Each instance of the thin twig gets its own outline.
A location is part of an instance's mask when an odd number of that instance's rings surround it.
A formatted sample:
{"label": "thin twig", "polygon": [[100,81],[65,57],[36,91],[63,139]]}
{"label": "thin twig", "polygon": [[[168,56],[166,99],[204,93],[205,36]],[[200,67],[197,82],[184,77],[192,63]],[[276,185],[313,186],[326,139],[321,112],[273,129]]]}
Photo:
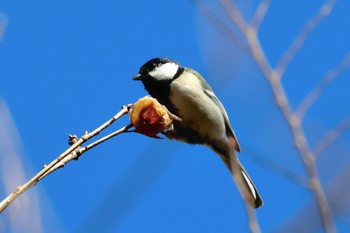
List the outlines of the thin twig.
{"label": "thin twig", "polygon": [[240,31],[244,34],[248,26],[237,8],[234,3],[228,0],[219,0],[219,1],[224,8],[227,14],[236,25]]}
{"label": "thin twig", "polygon": [[[120,111],[110,119],[90,133],[85,134],[70,147],[64,152],[60,155],[48,165],[45,165],[43,169],[27,182],[24,184],[18,187],[0,203],[0,213],[2,213],[17,197],[30,188],[34,186],[42,179],[53,171],[65,164],[73,159],[77,158],[75,155],[75,150],[88,140],[97,135],[102,131],[109,126],[118,119],[124,115],[128,113],[128,107],[124,105],[121,111]],[[60,163],[64,160],[64,164]]]}
{"label": "thin twig", "polygon": [[94,142],[88,145],[83,147],[80,149],[80,153],[83,153],[89,150],[103,142],[112,138],[122,133],[129,132],[128,129],[130,129],[132,126],[132,124],[130,124],[128,125],[123,127],[118,130],[115,131],[106,136],[101,138],[102,139],[97,140]]}
{"label": "thin twig", "polygon": [[341,73],[342,73],[350,68],[350,52],[348,52],[348,53],[338,65],[333,69],[329,70],[319,82],[309,93],[302,101],[295,111],[296,116],[302,120],[306,114],[307,112],[314,103],[324,91],[331,83],[332,81],[341,75]]}
{"label": "thin twig", "polygon": [[271,0],[262,0],[256,10],[252,20],[251,24],[254,29],[254,30],[258,31],[263,20],[267,12],[271,2]]}
{"label": "thin twig", "polygon": [[336,2],[336,0],[327,0],[319,9],[317,13],[308,21],[305,24],[294,40],[291,45],[282,56],[280,60],[275,69],[276,73],[278,73],[279,78],[283,78],[282,77],[287,67],[292,60],[300,49],[301,49],[309,35],[321,22],[323,20],[329,15],[333,8]]}
{"label": "thin twig", "polygon": [[79,147],[61,160],[41,177],[40,176],[40,180],[51,173],[58,169],[63,167],[69,162],[74,159],[75,160],[76,160],[84,153],[93,148],[101,143],[114,137],[122,133],[129,132],[128,129],[132,127],[132,123],[128,125],[123,127],[115,131],[110,134],[105,136],[86,146],[80,147]]}
{"label": "thin twig", "polygon": [[256,163],[266,168],[270,171],[272,171],[276,173],[282,177],[289,180],[290,181],[303,187],[309,189],[310,187],[308,181],[303,177],[290,170],[285,167],[278,164],[262,156],[246,147],[244,147],[244,150],[251,159]]}
{"label": "thin twig", "polygon": [[333,129],[326,133],[324,137],[319,141],[313,150],[313,154],[317,157],[320,155],[328,148],[344,133],[349,130],[350,130],[350,118],[341,122]]}
{"label": "thin twig", "polygon": [[[262,65],[260,67],[265,75],[265,77],[276,79],[277,75],[272,69],[267,61],[267,59],[262,51],[262,49],[259,41],[257,38],[257,30],[253,27],[245,22],[242,16],[233,2],[226,0],[220,0],[220,2],[227,15],[231,18],[232,21],[241,32],[245,36],[249,46],[250,52],[253,56],[253,59]],[[253,39],[255,43],[248,43],[252,41]]]}
{"label": "thin twig", "polygon": [[249,54],[249,49],[246,43],[245,44],[242,40],[241,36],[237,35],[236,34],[227,24],[210,9],[204,4],[200,1],[196,0],[190,0],[190,2],[193,2],[200,13],[210,22],[214,25],[216,29],[220,31],[223,36],[224,36],[239,49],[243,52]]}

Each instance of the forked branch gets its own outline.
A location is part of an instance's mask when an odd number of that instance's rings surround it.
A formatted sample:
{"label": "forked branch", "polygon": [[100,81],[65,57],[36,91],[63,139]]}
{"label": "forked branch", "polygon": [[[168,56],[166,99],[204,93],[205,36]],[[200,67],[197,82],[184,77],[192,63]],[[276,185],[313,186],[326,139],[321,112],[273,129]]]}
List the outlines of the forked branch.
{"label": "forked branch", "polygon": [[[48,165],[44,165],[43,169],[39,172],[27,182],[23,185],[19,186],[9,195],[2,201],[0,203],[0,214],[20,195],[29,189],[37,184],[38,182],[51,173],[56,170],[63,167],[65,164],[77,158],[87,150],[80,147],[83,143],[94,137],[124,115],[128,113],[129,106],[125,106],[116,114],[113,117],[90,133],[85,133],[81,138],[74,140],[71,146]],[[129,128],[124,126],[118,133],[124,132]]]}
{"label": "forked branch", "polygon": [[309,185],[315,197],[319,210],[324,230],[328,233],[336,232],[335,227],[331,212],[323,189],[320,183],[317,170],[315,163],[315,157],[309,146],[307,138],[303,130],[300,118],[294,114],[287,95],[281,82],[281,79],[285,69],[294,56],[297,51],[302,47],[303,43],[308,35],[319,23],[324,17],[328,15],[333,6],[336,1],[327,1],[326,4],[321,7],[319,14],[309,21],[290,48],[281,59],[280,63],[277,67],[277,70],[272,68],[265,54],[258,37],[258,28],[256,25],[252,25],[246,22],[234,2],[227,0],[219,0],[226,13],[231,19],[233,23],[241,32],[245,37],[252,55],[253,59],[264,76],[270,87],[277,105],[283,116],[294,140],[294,145],[307,172],[309,180]]}
{"label": "forked branch", "polygon": [[[35,185],[49,174],[65,166],[69,162],[73,160],[77,160],[82,154],[102,143],[122,133],[129,132],[137,132],[152,137],[157,138],[157,134],[161,133],[165,130],[171,129],[173,120],[181,121],[181,119],[168,111],[165,106],[161,105],[156,99],[147,96],[140,99],[133,105],[123,106],[121,110],[110,119],[90,133],[86,133],[80,138],[74,135],[69,135],[69,141],[70,147],[49,164],[44,166],[42,170],[38,173],[26,183],[18,187],[1,202],[0,203],[0,213],[4,211],[17,197]],[[130,114],[131,123],[115,131],[110,134],[99,139],[86,146],[81,146],[86,142],[101,133],[105,129],[111,125],[117,120],[128,113]],[[135,130],[129,131],[130,127],[135,127]]]}

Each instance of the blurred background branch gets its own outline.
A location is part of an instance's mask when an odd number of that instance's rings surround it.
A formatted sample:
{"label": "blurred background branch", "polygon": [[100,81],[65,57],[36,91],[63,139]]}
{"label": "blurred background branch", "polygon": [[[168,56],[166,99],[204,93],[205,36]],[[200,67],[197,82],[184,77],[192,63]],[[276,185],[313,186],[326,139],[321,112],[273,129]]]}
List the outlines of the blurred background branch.
{"label": "blurred background branch", "polygon": [[332,129],[327,132],[324,136],[318,143],[313,150],[313,154],[317,157],[319,156],[332,145],[334,144],[336,140],[340,138],[343,134],[349,130],[350,130],[350,118],[349,118],[342,121]]}
{"label": "blurred background branch", "polygon": [[0,12],[0,42],[3,38],[5,33],[5,30],[8,24],[8,19],[6,15],[4,13]]}
{"label": "blurred background branch", "polygon": [[[259,28],[265,17],[269,8],[271,1],[267,0],[262,0],[258,6],[252,18],[251,23],[244,19],[243,15],[234,1],[226,0],[219,0],[220,4],[231,21],[244,37],[249,49],[248,55],[250,55],[264,76],[270,87],[277,105],[285,120],[289,128],[294,141],[294,145],[307,172],[309,181],[306,187],[310,187],[314,195],[318,208],[324,231],[329,233],[336,232],[334,220],[323,188],[320,181],[317,168],[315,163],[318,154],[322,153],[324,149],[328,147],[344,132],[349,128],[349,120],[342,122],[333,130],[327,134],[319,143],[314,150],[310,149],[309,140],[303,129],[303,119],[307,111],[328,85],[343,72],[349,68],[350,64],[349,54],[333,69],[327,72],[318,84],[314,88],[304,99],[296,110],[291,107],[289,98],[281,81],[284,74],[288,66],[302,48],[305,42],[309,36],[314,30],[331,12],[336,2],[335,0],[329,0],[321,5],[317,13],[306,22],[289,47],[283,54],[279,60],[275,68],[272,67],[261,45],[258,35]],[[220,32],[225,31],[224,34],[228,35],[227,29],[228,25],[222,21],[219,21],[215,13],[202,6],[200,9],[206,9],[203,15],[210,21],[218,28]],[[280,172],[285,173],[284,169],[271,163],[270,167]],[[287,172],[288,176],[295,180],[300,180],[293,175]],[[237,45],[237,39],[231,41],[235,45]]]}
{"label": "blurred background branch", "polygon": [[251,24],[254,29],[254,30],[258,31],[261,24],[267,12],[271,2],[271,0],[262,0],[258,6],[253,17]]}
{"label": "blurred background branch", "polygon": [[[0,157],[0,178],[4,191],[0,194],[10,193],[19,183],[23,183],[28,179],[28,175],[21,157],[22,150],[21,141],[14,122],[10,112],[5,101],[0,98]],[[39,190],[32,191],[34,192],[24,194],[13,206],[6,214],[0,214],[3,216],[7,216],[8,222],[3,222],[6,218],[0,218],[0,232],[5,232],[5,226],[11,225],[12,232],[35,232],[40,233],[44,232],[42,214],[40,208],[40,201]],[[47,208],[47,213],[51,212]]]}
{"label": "blurred background branch", "polygon": [[248,147],[244,147],[244,151],[248,154],[251,159],[261,166],[262,166],[268,170],[273,172],[278,175],[288,180],[293,183],[305,188],[309,189],[309,185],[308,180],[298,174],[289,168],[287,168],[287,167],[274,162],[254,151],[253,151]]}
{"label": "blurred background branch", "polygon": [[306,40],[310,34],[331,12],[336,2],[335,0],[328,0],[322,5],[321,6],[316,14],[309,20],[304,25],[299,33],[294,40],[289,48],[285,51],[275,69],[276,73],[277,73],[279,78],[281,79],[285,71],[290,63],[298,52],[303,46]]}
{"label": "blurred background branch", "polygon": [[244,40],[241,35],[239,35],[234,31],[218,16],[207,6],[199,0],[190,0],[195,6],[198,11],[213,24],[220,33],[227,38],[230,42],[234,44],[235,47],[248,54],[250,52],[247,44]]}
{"label": "blurred background branch", "polygon": [[[256,63],[270,85],[272,91],[277,105],[282,113],[294,139],[294,144],[304,165],[309,177],[309,185],[313,192],[318,205],[323,226],[325,231],[329,233],[336,231],[333,218],[323,189],[320,182],[315,162],[315,157],[310,148],[305,134],[302,128],[301,119],[295,116],[289,102],[288,97],[281,82],[283,72],[296,53],[301,47],[307,36],[323,17],[328,14],[323,13],[315,17],[317,20],[310,20],[301,32],[289,50],[287,50],[286,55],[281,57],[281,62],[279,66],[279,70],[275,70],[271,67],[260,43],[257,32],[258,28],[255,28],[246,23],[235,5],[235,3],[227,0],[220,0],[221,4],[226,12],[230,17],[232,21],[240,30],[245,37],[250,47],[251,52]],[[328,7],[326,12],[331,11]]]}
{"label": "blurred background branch", "polygon": [[330,84],[344,72],[349,69],[350,65],[350,52],[348,52],[348,53],[338,65],[334,68],[328,71],[318,83],[305,97],[295,111],[295,115],[302,121],[304,117],[307,112],[315,102]]}

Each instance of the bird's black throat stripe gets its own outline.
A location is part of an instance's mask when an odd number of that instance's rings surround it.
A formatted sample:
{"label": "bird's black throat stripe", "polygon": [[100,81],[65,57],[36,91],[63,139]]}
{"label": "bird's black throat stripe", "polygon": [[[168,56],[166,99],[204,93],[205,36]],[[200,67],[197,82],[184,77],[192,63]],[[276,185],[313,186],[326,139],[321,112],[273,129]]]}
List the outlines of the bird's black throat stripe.
{"label": "bird's black throat stripe", "polygon": [[180,76],[184,71],[185,69],[183,67],[179,67],[176,74],[175,75],[171,81],[171,82],[175,80],[179,77],[180,77]]}
{"label": "bird's black throat stripe", "polygon": [[179,68],[173,79],[169,80],[154,80],[153,78],[149,77],[143,78],[142,81],[145,87],[145,88],[150,95],[155,98],[162,104],[166,106],[171,113],[177,114],[177,110],[170,101],[169,97],[170,93],[170,86],[173,81],[180,77],[183,72],[184,72],[185,68],[181,67],[179,67]]}

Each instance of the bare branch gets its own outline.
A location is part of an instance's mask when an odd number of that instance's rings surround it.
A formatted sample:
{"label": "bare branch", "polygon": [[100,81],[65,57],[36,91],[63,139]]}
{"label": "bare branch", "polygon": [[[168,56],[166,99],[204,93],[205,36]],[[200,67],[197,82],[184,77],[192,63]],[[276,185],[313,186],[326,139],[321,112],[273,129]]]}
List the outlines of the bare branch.
{"label": "bare branch", "polygon": [[259,5],[256,11],[255,12],[253,19],[251,23],[252,26],[257,32],[267,12],[271,2],[271,0],[262,0]]}
{"label": "bare branch", "polygon": [[[222,5],[231,19],[238,29],[245,35],[255,62],[269,84],[277,104],[290,130],[294,140],[294,145],[298,152],[306,171],[307,171],[310,182],[310,187],[315,197],[320,213],[320,215],[324,229],[328,233],[335,232],[334,221],[323,189],[320,183],[315,163],[314,155],[310,149],[304,132],[302,128],[300,119],[293,114],[289,101],[281,82],[281,72],[276,72],[272,69],[270,64],[265,55],[257,35],[257,30],[245,22],[233,3],[227,2],[227,0],[221,0]],[[332,8],[323,7],[323,13]],[[301,46],[293,50],[297,51]],[[309,33],[309,29],[305,31]]]}
{"label": "bare branch", "polygon": [[295,112],[297,117],[301,119],[302,120],[310,108],[319,97],[329,85],[332,81],[338,77],[345,71],[350,68],[350,52],[348,52],[348,53],[338,65],[333,69],[328,71],[315,87],[311,90],[307,96],[305,97],[297,108]]}
{"label": "bare branch", "polygon": [[309,35],[321,22],[323,20],[329,15],[333,8],[336,2],[336,0],[327,0],[319,9],[319,11],[308,21],[305,24],[290,46],[282,56],[280,60],[275,69],[276,72],[281,79],[287,67],[292,60],[300,49],[301,49]]}
{"label": "bare branch", "polygon": [[88,145],[81,148],[80,151],[81,154],[93,148],[101,143],[114,137],[122,133],[129,132],[128,129],[130,129],[132,126],[132,124],[130,124],[128,125],[123,127],[100,139]]}
{"label": "bare branch", "polygon": [[303,177],[299,176],[299,175],[283,166],[280,165],[266,158],[265,158],[252,150],[246,147],[245,146],[244,150],[252,160],[256,163],[276,173],[282,177],[289,180],[290,181],[303,187],[309,189],[310,187],[308,181]]}
{"label": "bare branch", "polygon": [[249,49],[253,57],[253,61],[254,59],[266,78],[271,79],[268,81],[275,83],[280,79],[271,67],[263,51],[258,38],[257,33],[257,28],[255,28],[250,25],[245,21],[240,13],[234,3],[227,0],[219,0],[222,6],[235,25],[241,32],[245,36],[248,43]]}
{"label": "bare branch", "polygon": [[243,34],[245,34],[248,27],[248,25],[245,21],[241,14],[234,3],[228,0],[219,0],[220,3],[227,14],[239,29]]}
{"label": "bare branch", "polygon": [[350,130],[350,118],[339,123],[335,128],[331,130],[327,133],[325,135],[317,144],[313,150],[314,155],[317,156],[321,155],[324,151],[330,147],[342,134],[349,130]]}
{"label": "bare branch", "polygon": [[[157,138],[157,134],[161,133],[166,130],[172,127],[173,120],[181,121],[181,119],[173,114],[155,99],[149,96],[142,97],[134,105],[130,104],[122,107],[122,109],[117,114],[90,133],[86,132],[80,139],[74,135],[69,135],[68,143],[72,146],[64,152],[48,165],[45,165],[44,168],[25,184],[16,188],[13,192],[0,203],[0,213],[6,209],[18,196],[37,184],[41,180],[48,175],[60,168],[64,167],[69,161],[76,160],[84,153],[105,141],[122,133],[129,132],[137,132],[148,136]],[[82,147],[81,145],[101,132],[121,117],[129,112],[131,123],[128,125],[86,146]],[[134,131],[128,131],[132,126],[136,127]],[[149,114],[142,114],[146,111]]]}
{"label": "bare branch", "polygon": [[256,210],[251,207],[246,203],[247,214],[248,218],[248,227],[251,233],[259,233],[261,232],[260,229],[257,219],[256,214]]}
{"label": "bare branch", "polygon": [[249,49],[246,43],[243,42],[239,35],[235,35],[237,34],[230,28],[229,28],[227,24],[204,4],[201,3],[201,1],[193,0],[193,1],[197,8],[200,13],[220,31],[223,36],[224,36],[239,49],[244,52],[248,54],[249,54]]}
{"label": "bare branch", "polygon": [[123,127],[104,137],[95,141],[87,146],[79,147],[61,160],[41,177],[38,179],[40,180],[51,173],[63,167],[69,162],[72,160],[76,160],[84,153],[93,148],[101,143],[114,137],[122,133],[129,132],[128,129],[132,127],[132,123],[128,125]]}
{"label": "bare branch", "polygon": [[20,195],[30,188],[34,186],[42,179],[53,171],[60,167],[64,166],[64,164],[73,159],[77,158],[74,153],[77,148],[78,148],[85,142],[98,134],[118,119],[124,115],[128,113],[128,106],[123,106],[122,110],[115,115],[109,120],[100,126],[90,133],[87,133],[84,135],[72,145],[64,152],[48,165],[45,165],[43,169],[27,182],[21,186],[18,187],[0,203],[0,214]]}
{"label": "bare branch", "polygon": [[269,83],[275,98],[277,104],[284,117],[294,139],[294,144],[298,152],[308,174],[310,181],[310,186],[315,196],[320,212],[320,214],[324,228],[327,233],[335,232],[333,220],[329,206],[325,196],[324,191],[320,183],[313,155],[309,147],[305,134],[301,128],[300,119],[294,116],[287,96],[278,76],[274,71],[270,69],[270,66],[262,50],[257,37],[249,36],[247,39],[254,55],[255,61]]}

